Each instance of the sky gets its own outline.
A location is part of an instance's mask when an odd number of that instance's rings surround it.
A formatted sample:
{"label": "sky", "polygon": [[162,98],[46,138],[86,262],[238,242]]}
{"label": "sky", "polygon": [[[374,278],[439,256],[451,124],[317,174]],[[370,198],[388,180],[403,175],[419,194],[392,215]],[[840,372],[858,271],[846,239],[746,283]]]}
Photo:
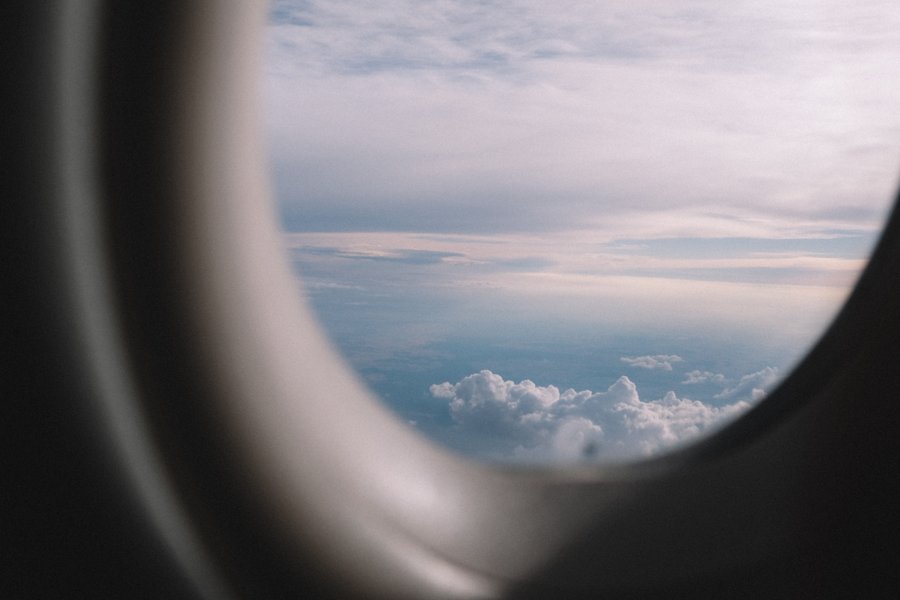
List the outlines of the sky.
{"label": "sky", "polygon": [[849,292],[874,243],[897,188],[900,151],[900,13],[892,2],[694,2],[366,1],[274,1],[269,18],[265,71],[265,119],[272,177],[287,248],[304,299],[313,304],[335,343],[376,394],[412,426],[452,449],[487,460],[533,462],[616,460],[647,456],[719,426],[763,399],[815,341]]}

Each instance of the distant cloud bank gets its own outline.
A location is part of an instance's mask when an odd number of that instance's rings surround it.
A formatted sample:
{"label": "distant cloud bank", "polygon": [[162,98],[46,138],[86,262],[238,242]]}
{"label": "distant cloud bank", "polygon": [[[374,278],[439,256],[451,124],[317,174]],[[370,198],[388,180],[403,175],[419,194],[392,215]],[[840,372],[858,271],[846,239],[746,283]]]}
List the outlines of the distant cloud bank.
{"label": "distant cloud bank", "polygon": [[[755,385],[765,385],[769,370],[741,378],[739,385],[725,391],[733,403],[716,407],[700,401],[677,397],[671,390],[658,400],[645,401],[640,398],[636,384],[624,375],[603,392],[563,390],[552,385],[539,386],[529,380],[514,382],[488,370],[481,370],[453,384],[448,382],[432,385],[429,390],[434,398],[446,401],[456,427],[468,436],[490,446],[489,455],[502,460],[545,463],[619,459],[645,457],[685,440],[693,438],[712,427],[724,418],[735,416],[747,409],[759,390]],[[741,395],[747,390],[749,397]]]}
{"label": "distant cloud bank", "polygon": [[633,367],[637,367],[651,370],[655,370],[659,369],[667,371],[672,371],[672,363],[680,362],[684,359],[677,355],[647,355],[649,356],[627,357],[621,357],[621,362]]}
{"label": "distant cloud bank", "polygon": [[693,370],[687,373],[684,380],[680,383],[688,385],[701,384],[709,382],[720,384],[725,383],[725,376],[720,373],[715,373],[708,371]]}

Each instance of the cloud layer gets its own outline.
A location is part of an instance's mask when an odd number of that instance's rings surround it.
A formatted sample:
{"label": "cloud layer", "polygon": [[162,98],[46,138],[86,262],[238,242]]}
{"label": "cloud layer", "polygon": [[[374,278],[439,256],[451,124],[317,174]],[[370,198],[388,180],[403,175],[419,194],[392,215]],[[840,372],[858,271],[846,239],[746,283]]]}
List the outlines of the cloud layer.
{"label": "cloud layer", "polygon": [[683,236],[712,225],[718,235],[734,235],[734,228],[775,220],[777,229],[807,223],[814,232],[837,221],[869,227],[881,212],[895,186],[900,119],[896,110],[900,19],[893,2],[760,2],[749,8],[739,3],[571,2],[563,9],[551,4],[530,2],[392,1],[375,4],[336,0],[325,2],[279,1],[271,12],[267,108],[276,183],[289,227],[295,230],[349,230],[475,232],[544,232],[609,226],[610,221],[684,229]]}
{"label": "cloud layer", "polygon": [[[563,390],[552,385],[539,386],[529,380],[514,382],[488,370],[483,370],[466,377],[454,384],[448,382],[432,385],[430,391],[434,398],[447,402],[456,428],[471,442],[480,446],[479,451],[496,459],[533,462],[566,462],[592,460],[618,460],[652,455],[662,449],[695,437],[726,418],[736,416],[751,405],[739,391],[753,387],[743,381],[728,395],[734,402],[720,406],[713,406],[699,401],[678,397],[671,391],[658,400],[645,401],[640,398],[635,383],[623,375],[604,392]],[[760,377],[752,376],[748,381],[758,382]]]}

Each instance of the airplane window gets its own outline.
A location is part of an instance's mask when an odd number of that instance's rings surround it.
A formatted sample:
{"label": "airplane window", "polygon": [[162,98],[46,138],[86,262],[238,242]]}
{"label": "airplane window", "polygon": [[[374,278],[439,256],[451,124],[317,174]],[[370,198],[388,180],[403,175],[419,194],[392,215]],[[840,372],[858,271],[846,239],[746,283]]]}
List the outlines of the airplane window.
{"label": "airplane window", "polygon": [[488,461],[539,464],[640,458],[690,440],[742,414],[772,391],[817,339],[850,291],[882,227],[898,179],[900,17],[892,3],[817,1],[745,5],[736,3],[574,2],[560,5],[523,2],[363,3],[278,0],[269,12],[265,84],[269,151],[285,242],[306,297],[344,356],[373,391],[407,423],[441,444]]}
{"label": "airplane window", "polygon": [[[736,7],[605,4],[605,9],[565,2],[565,12],[505,2],[378,3],[305,2],[271,9],[268,73],[269,142],[285,232],[275,226],[261,147],[256,95],[267,2],[30,3],[4,21],[19,52],[9,53],[10,99],[9,257],[4,395],[12,400],[9,524],[17,561],[6,597],[182,597],[492,598],[715,597],[727,588],[733,597],[898,597],[897,510],[900,474],[885,457],[898,454],[900,371],[890,368],[900,330],[900,217],[895,210],[845,307],[814,342],[852,283],[879,228],[897,150],[895,62],[900,17],[871,3]],[[492,468],[431,445],[416,429],[470,456],[513,464],[586,463],[585,469]],[[348,359],[345,364],[324,341],[313,306]],[[298,302],[285,244],[309,302]],[[699,437],[732,415],[744,415],[713,436]],[[363,379],[400,418],[372,400]],[[658,453],[659,459],[596,465]],[[673,453],[659,450],[701,439]]]}

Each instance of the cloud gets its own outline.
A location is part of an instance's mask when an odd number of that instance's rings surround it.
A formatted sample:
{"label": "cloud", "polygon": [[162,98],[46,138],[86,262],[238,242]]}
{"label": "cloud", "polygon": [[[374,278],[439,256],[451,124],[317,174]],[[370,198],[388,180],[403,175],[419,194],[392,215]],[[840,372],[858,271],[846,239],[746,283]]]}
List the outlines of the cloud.
{"label": "cloud", "polygon": [[740,398],[749,399],[755,401],[763,398],[778,379],[780,370],[776,367],[765,367],[765,368],[752,374],[744,375],[734,386],[727,388],[720,393],[716,394],[715,398],[721,400],[732,400],[736,398]]}
{"label": "cloud", "polygon": [[430,391],[433,397],[446,402],[460,439],[476,446],[479,452],[503,460],[542,462],[590,460],[614,460],[652,455],[662,449],[692,438],[711,428],[725,418],[736,416],[751,405],[743,399],[724,406],[714,406],[668,393],[659,400],[645,401],[640,398],[635,383],[623,375],[604,392],[563,390],[552,385],[540,386],[529,380],[514,382],[488,370],[483,370],[466,377],[454,384],[448,382],[432,385]]}
{"label": "cloud", "polygon": [[687,373],[685,379],[680,383],[689,385],[696,384],[708,383],[724,384],[726,380],[725,375],[708,371],[694,370]]}
{"label": "cloud", "polygon": [[457,252],[444,252],[414,249],[398,248],[365,247],[334,248],[315,246],[294,246],[291,251],[296,254],[308,254],[316,256],[330,256],[338,258],[375,261],[380,261],[413,265],[423,265],[438,264],[449,260],[463,258],[465,254]]}
{"label": "cloud", "polygon": [[368,3],[335,0],[331,2],[277,2],[271,13],[266,103],[275,179],[288,224],[296,230],[559,231],[600,226],[612,220],[694,228],[713,215],[718,226],[750,225],[769,219],[786,228],[809,220],[813,226],[829,215],[868,225],[883,209],[895,185],[900,117],[892,108],[900,98],[896,81],[900,17],[892,3],[802,2],[797,5],[765,1],[751,11],[739,3],[572,2],[563,10],[550,4],[532,3],[435,1],[425,4],[399,0]]}
{"label": "cloud", "polygon": [[659,370],[672,371],[672,363],[680,362],[684,359],[677,355],[647,355],[649,356],[627,357],[621,357],[620,361],[632,367],[637,367],[650,370]]}

